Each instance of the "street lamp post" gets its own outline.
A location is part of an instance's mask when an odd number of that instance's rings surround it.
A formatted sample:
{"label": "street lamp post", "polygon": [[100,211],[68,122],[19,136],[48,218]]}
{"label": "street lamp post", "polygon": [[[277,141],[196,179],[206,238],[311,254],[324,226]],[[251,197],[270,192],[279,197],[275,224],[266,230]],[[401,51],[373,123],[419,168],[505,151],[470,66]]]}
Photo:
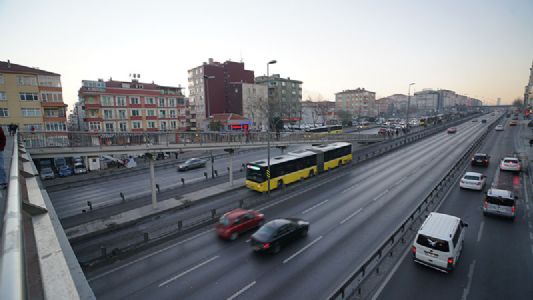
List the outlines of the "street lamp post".
{"label": "street lamp post", "polygon": [[410,131],[409,130],[409,117],[410,99],[411,95],[410,94],[410,90],[412,85],[415,85],[415,83],[410,83],[409,86],[408,93],[408,97],[406,113],[406,132]]}
{"label": "street lamp post", "polygon": [[269,94],[269,84],[270,80],[269,73],[269,65],[272,64],[276,64],[277,62],[276,60],[272,60],[267,63],[267,96],[268,118],[268,123],[267,136],[268,134],[267,141],[267,180],[268,196],[270,196],[271,185],[270,180],[271,169],[270,166],[270,147],[271,131],[270,133],[271,118],[270,105],[268,104]]}
{"label": "street lamp post", "polygon": [[[206,90],[206,99],[207,125],[208,130],[209,128],[210,108],[209,90],[208,85],[209,80],[215,78],[215,76],[211,76],[205,75],[203,77],[205,82]],[[214,178],[214,158],[211,151],[210,159],[211,161],[211,178]]]}

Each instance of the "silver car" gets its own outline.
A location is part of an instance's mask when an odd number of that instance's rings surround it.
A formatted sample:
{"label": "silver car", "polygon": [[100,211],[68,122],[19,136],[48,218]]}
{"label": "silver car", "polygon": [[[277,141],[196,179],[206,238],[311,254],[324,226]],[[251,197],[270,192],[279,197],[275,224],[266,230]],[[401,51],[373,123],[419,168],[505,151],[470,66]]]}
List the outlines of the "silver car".
{"label": "silver car", "polygon": [[485,215],[489,214],[507,217],[514,219],[516,212],[516,201],[518,197],[511,192],[506,190],[496,189],[493,188],[488,190],[486,197],[483,203],[483,214]]}
{"label": "silver car", "polygon": [[198,158],[191,158],[186,161],[178,166],[178,171],[185,171],[198,168],[202,168],[206,166],[206,160],[205,160]]}
{"label": "silver car", "polygon": [[47,167],[48,168],[45,168],[41,169],[40,174],[41,179],[43,180],[50,179],[54,179],[55,177],[55,175],[52,169]]}

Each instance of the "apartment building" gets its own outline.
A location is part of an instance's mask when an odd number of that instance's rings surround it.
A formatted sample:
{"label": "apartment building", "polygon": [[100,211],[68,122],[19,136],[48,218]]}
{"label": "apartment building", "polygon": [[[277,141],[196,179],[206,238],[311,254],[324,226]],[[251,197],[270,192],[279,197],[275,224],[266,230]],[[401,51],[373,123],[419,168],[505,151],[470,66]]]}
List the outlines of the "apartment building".
{"label": "apartment building", "polygon": [[267,130],[268,126],[268,97],[267,86],[263,84],[247,83],[232,83],[228,86],[232,87],[227,95],[231,102],[242,104],[242,108],[234,110],[238,111],[242,111],[242,115],[245,119],[250,120],[250,129],[255,130]]}
{"label": "apartment building", "polygon": [[264,84],[268,86],[268,96],[269,110],[271,118],[277,117],[283,120],[284,124],[288,124],[290,123],[295,124],[301,120],[302,86],[302,81],[291,79],[290,77],[282,78],[278,73],[270,76],[260,76],[255,78],[256,84]]}
{"label": "apartment building", "polygon": [[363,88],[358,88],[353,90],[345,90],[341,92],[335,94],[336,109],[339,110],[346,111],[352,114],[353,117],[371,117],[377,114],[374,107],[375,106],[376,94],[375,92],[368,91]]}
{"label": "apartment building", "polygon": [[322,125],[329,125],[335,123],[335,102],[331,101],[311,101],[307,100],[302,102],[301,124],[306,125],[315,125],[313,126]]}
{"label": "apartment building", "polygon": [[66,109],[67,105],[63,102],[62,90],[60,74],[55,73],[12,63],[8,60],[7,62],[0,61],[0,125],[5,126],[9,124],[18,124],[19,130],[34,131],[62,132],[67,131],[66,120]]}
{"label": "apartment building", "polygon": [[129,81],[116,81],[111,79],[107,81],[100,79],[95,81],[87,80],[82,80],[82,86],[79,90],[79,100],[83,113],[77,112],[78,116],[83,114],[83,119],[79,127],[92,132],[125,132],[130,131],[134,132],[155,131],[184,131],[189,129],[188,120],[188,110],[186,100],[180,87],[161,86],[154,83],[143,83],[136,79]]}
{"label": "apartment building", "polygon": [[212,114],[229,113],[234,113],[242,115],[242,98],[229,97],[234,87],[232,84],[239,83],[254,84],[254,72],[250,70],[245,69],[244,63],[240,62],[227,61],[223,63],[217,62],[210,58],[201,65],[188,70],[188,79],[189,99],[193,116],[191,118],[191,130],[207,129],[208,124],[207,120]]}

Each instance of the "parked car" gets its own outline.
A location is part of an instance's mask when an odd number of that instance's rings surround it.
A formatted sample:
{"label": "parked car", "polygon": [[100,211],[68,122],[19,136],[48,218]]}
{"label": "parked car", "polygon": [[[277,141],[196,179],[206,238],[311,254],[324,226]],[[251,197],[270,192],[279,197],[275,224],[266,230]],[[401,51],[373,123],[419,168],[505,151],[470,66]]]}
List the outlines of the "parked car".
{"label": "parked car", "polygon": [[498,125],[495,127],[495,131],[503,131],[504,130],[504,126],[502,125]]}
{"label": "parked car", "polygon": [[40,172],[40,176],[42,180],[50,179],[54,179],[55,177],[55,175],[53,169],[49,167],[45,167],[47,168],[42,168]]}
{"label": "parked car", "polygon": [[252,235],[250,244],[255,252],[264,252],[277,253],[280,251],[281,247],[299,238],[307,236],[310,224],[306,221],[294,218],[281,218],[270,221],[261,227]]}
{"label": "parked car", "polygon": [[260,227],[264,222],[264,215],[256,211],[250,210],[246,210],[238,208],[231,211],[227,213],[220,217],[219,221],[216,226],[216,231],[219,236],[224,239],[234,240],[238,238],[239,235],[247,231]]}
{"label": "parked car", "polygon": [[73,171],[71,167],[64,165],[59,168],[58,173],[59,177],[64,177],[71,176],[73,175]]}
{"label": "parked car", "polygon": [[74,170],[74,174],[83,174],[87,173],[87,168],[81,163],[75,163]]}
{"label": "parked car", "polygon": [[178,171],[185,171],[198,168],[202,168],[206,166],[206,160],[205,160],[198,158],[191,158],[186,161],[178,166]]}
{"label": "parked car", "polygon": [[509,126],[516,126],[518,123],[519,122],[515,120],[511,120],[509,124]]}
{"label": "parked car", "polygon": [[482,123],[487,123],[487,120],[486,119],[482,119],[481,122]]}
{"label": "parked car", "polygon": [[472,119],[472,122],[478,122],[478,119]]}
{"label": "parked car", "polygon": [[490,156],[484,153],[475,153],[471,160],[471,165],[474,166],[483,166],[485,167],[489,165],[490,157]]}
{"label": "parked car", "polygon": [[511,192],[506,190],[491,188],[493,189],[489,189],[483,203],[483,213],[485,216],[489,214],[507,217],[514,219],[516,212],[516,201],[518,197]]}
{"label": "parked car", "polygon": [[507,171],[515,171],[520,172],[521,170],[521,165],[519,159],[515,157],[503,157],[500,163],[500,170]]}
{"label": "parked car", "polygon": [[450,127],[449,129],[448,127],[447,133],[452,134],[456,133],[457,131],[456,127]]}
{"label": "parked car", "polygon": [[460,183],[460,188],[465,189],[471,189],[481,191],[484,187],[486,183],[486,176],[480,173],[474,172],[466,172],[464,176],[461,178]]}
{"label": "parked car", "polygon": [[468,225],[459,218],[450,215],[432,212],[428,216],[417,233],[412,246],[412,252],[414,261],[431,268],[445,272],[451,272],[455,267],[462,251],[464,242],[465,230]]}

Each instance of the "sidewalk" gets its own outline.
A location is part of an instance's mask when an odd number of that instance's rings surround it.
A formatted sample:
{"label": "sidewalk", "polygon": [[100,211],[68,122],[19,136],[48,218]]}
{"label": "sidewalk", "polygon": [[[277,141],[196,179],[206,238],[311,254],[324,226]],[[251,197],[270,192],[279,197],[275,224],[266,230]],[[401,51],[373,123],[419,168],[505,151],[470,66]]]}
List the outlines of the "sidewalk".
{"label": "sidewalk", "polygon": [[179,199],[171,198],[158,202],[158,207],[154,209],[151,204],[145,205],[141,207],[122,212],[117,214],[76,226],[65,230],[68,240],[77,239],[127,226],[143,219],[151,217],[173,209],[177,209],[185,205],[187,206],[194,202],[202,200],[223,193],[242,188],[244,184],[244,178],[239,180],[235,180],[233,187],[228,183],[219,184],[197,191],[183,195]]}

